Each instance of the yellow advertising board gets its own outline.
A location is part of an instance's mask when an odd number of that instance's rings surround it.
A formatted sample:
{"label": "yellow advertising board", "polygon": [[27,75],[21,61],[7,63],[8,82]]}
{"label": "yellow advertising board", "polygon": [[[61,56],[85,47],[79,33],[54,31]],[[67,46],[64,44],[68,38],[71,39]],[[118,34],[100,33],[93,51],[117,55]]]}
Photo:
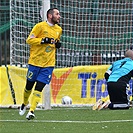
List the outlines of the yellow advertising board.
{"label": "yellow advertising board", "polygon": [[[52,76],[51,87],[52,93],[51,91],[52,97],[52,102],[55,103],[59,103],[61,102],[61,98],[66,95],[70,96],[73,100],[73,103],[76,104],[91,104],[95,102],[96,100],[97,99],[102,97],[103,98],[107,98],[108,100],[108,96],[105,84],[104,76],[103,75],[107,68],[107,66],[79,66],[75,67],[62,69],[55,69],[53,74]],[[106,92],[106,94],[102,94],[105,92]],[[97,92],[98,90],[98,94]]]}
{"label": "yellow advertising board", "polygon": [[[67,96],[66,95],[71,97],[73,101],[73,104],[91,104],[95,103],[98,99],[103,98],[101,99],[105,100],[109,99],[106,84],[106,82],[104,78],[104,74],[107,69],[110,66],[106,65],[100,65],[98,66],[80,66],[64,68],[54,69],[50,86],[51,88],[51,104],[61,104],[61,100],[63,96]],[[15,93],[16,102],[17,104],[21,104],[22,103],[23,91],[25,86],[27,69],[25,68],[21,68],[13,66],[9,66],[8,65],[11,78],[11,79]],[[5,67],[0,67],[0,75],[1,73],[0,82],[0,105],[6,105],[13,104],[13,98],[12,100],[11,90],[9,85],[7,76],[6,69]],[[133,79],[130,82],[130,89],[128,93],[131,95],[131,94]],[[41,102],[39,103],[42,103],[42,99]]]}
{"label": "yellow advertising board", "polygon": [[0,105],[9,105],[14,104],[12,98],[11,91],[9,85],[8,77],[7,76],[6,67],[0,67]]}

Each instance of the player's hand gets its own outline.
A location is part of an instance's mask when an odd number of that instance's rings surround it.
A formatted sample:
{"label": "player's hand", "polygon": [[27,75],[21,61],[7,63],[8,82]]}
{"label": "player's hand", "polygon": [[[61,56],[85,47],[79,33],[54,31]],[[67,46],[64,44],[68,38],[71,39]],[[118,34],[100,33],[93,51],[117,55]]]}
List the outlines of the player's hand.
{"label": "player's hand", "polygon": [[55,46],[55,47],[59,49],[61,47],[61,43],[58,41],[56,41]]}
{"label": "player's hand", "polygon": [[41,44],[55,44],[55,42],[54,38],[50,38],[46,37],[47,38],[43,38],[41,42]]}

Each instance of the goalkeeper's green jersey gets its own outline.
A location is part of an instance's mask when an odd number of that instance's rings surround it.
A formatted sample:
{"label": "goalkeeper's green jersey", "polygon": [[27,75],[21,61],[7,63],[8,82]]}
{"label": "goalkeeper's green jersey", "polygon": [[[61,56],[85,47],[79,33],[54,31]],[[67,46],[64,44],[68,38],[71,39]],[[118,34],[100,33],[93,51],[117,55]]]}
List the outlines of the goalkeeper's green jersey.
{"label": "goalkeeper's green jersey", "polygon": [[55,53],[56,49],[55,44],[41,44],[42,38],[48,37],[49,38],[53,38],[55,40],[60,40],[60,38],[62,34],[62,28],[56,24],[52,26],[50,26],[47,22],[43,21],[45,22],[41,22],[35,25],[32,30],[26,41],[26,43],[30,45],[30,57],[28,63],[29,64],[36,66],[43,67],[48,67],[53,66],[51,67],[55,66]]}

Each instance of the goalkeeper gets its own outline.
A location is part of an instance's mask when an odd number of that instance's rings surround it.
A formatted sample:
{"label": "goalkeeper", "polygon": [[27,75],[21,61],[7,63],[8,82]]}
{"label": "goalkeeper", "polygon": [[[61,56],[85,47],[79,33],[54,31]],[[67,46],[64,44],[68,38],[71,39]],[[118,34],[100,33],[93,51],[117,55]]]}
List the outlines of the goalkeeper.
{"label": "goalkeeper", "polygon": [[129,97],[128,94],[129,82],[133,76],[133,51],[131,50],[127,50],[125,54],[125,58],[114,62],[110,67],[105,73],[105,75],[104,75],[107,82],[107,88],[110,100],[104,103],[103,103],[101,99],[99,99],[97,103],[94,105],[92,109],[95,110],[97,109],[100,110],[104,108],[115,109],[129,109],[130,105]]}
{"label": "goalkeeper", "polygon": [[60,23],[59,22],[60,18],[60,14],[58,9],[56,8],[52,8],[47,11],[47,21],[44,21],[39,23],[34,26],[28,37],[26,41],[26,43],[30,45],[30,55],[28,63],[28,70],[27,74],[26,85],[23,94],[23,102],[19,110],[19,114],[23,116],[26,110],[26,105],[29,103],[28,100],[31,93],[32,89],[35,83],[35,90],[34,88],[33,93],[31,96],[30,108],[28,113],[25,117],[29,120],[34,118],[35,116],[34,112],[38,103],[40,102],[41,96],[42,91],[45,86],[45,85],[50,83],[52,74],[55,64],[55,55],[56,49],[58,49],[61,47],[60,38],[62,34],[62,28],[56,24]]}

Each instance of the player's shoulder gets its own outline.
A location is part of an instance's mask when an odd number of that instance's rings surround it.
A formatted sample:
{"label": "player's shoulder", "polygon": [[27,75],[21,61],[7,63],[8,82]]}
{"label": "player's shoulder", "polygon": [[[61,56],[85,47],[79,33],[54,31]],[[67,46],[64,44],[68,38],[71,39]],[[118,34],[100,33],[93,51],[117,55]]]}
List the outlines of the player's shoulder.
{"label": "player's shoulder", "polygon": [[43,25],[46,25],[47,24],[46,21],[43,21],[36,24],[37,25],[41,25],[39,26]]}
{"label": "player's shoulder", "polygon": [[[118,61],[121,63],[125,62],[125,63],[130,65],[133,66],[133,60],[130,58],[126,57]],[[126,63],[127,62],[129,63]]]}
{"label": "player's shoulder", "polygon": [[62,31],[61,25],[60,27],[58,24],[55,24],[55,28],[61,30]]}
{"label": "player's shoulder", "polygon": [[45,29],[43,28],[48,26],[46,21],[43,21],[36,24],[36,26],[37,29]]}
{"label": "player's shoulder", "polygon": [[122,62],[126,62],[126,59],[124,58],[122,59],[116,60],[113,64],[117,65],[115,64],[121,64]]}
{"label": "player's shoulder", "polygon": [[43,24],[43,22],[39,22],[37,23],[36,23],[34,27],[38,28],[42,26]]}

